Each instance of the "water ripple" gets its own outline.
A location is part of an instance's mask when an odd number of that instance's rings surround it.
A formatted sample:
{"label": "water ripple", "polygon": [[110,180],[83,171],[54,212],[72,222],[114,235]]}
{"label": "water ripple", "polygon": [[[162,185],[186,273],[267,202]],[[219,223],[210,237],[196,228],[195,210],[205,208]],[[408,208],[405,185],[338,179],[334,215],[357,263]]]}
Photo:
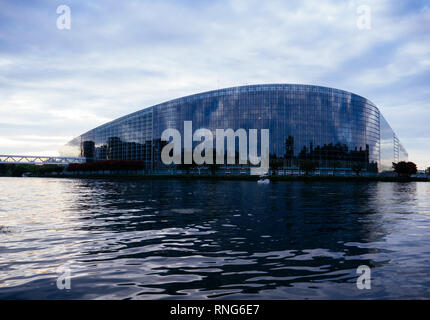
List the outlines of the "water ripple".
{"label": "water ripple", "polygon": [[[19,178],[0,178],[0,298],[61,299],[182,299],[188,298],[247,299],[304,299],[430,298],[430,256],[430,183],[384,183],[278,182],[260,188],[255,182],[225,181],[140,181]],[[355,284],[357,267],[364,264],[372,268],[372,289],[367,291],[358,290]],[[72,290],[57,290],[58,266],[70,268]]]}

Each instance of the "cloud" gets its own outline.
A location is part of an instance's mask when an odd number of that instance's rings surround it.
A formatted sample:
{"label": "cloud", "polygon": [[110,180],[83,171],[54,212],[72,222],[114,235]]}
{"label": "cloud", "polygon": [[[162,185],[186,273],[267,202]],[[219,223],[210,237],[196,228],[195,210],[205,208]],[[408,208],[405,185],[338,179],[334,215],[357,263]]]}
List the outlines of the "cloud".
{"label": "cloud", "polygon": [[[108,0],[101,4],[82,1],[34,1],[30,3],[0,0],[0,111],[0,133],[2,138],[18,140],[29,134],[45,138],[58,133],[63,137],[75,136],[105,122],[137,110],[174,98],[216,88],[255,83],[305,83],[336,87],[355,92],[368,98],[378,105],[404,143],[412,159],[422,148],[430,150],[428,142],[418,146],[412,143],[415,133],[420,132],[422,137],[430,138],[430,134],[422,119],[428,115],[430,71],[430,11],[428,1],[354,1],[317,0],[299,1],[226,1],[119,1]],[[56,7],[61,4],[70,5],[72,17],[71,30],[57,30],[56,25]],[[360,31],[357,26],[357,7],[363,4],[371,7],[372,29]],[[40,151],[56,152],[65,141],[52,144],[52,150],[41,146]],[[11,153],[10,145],[0,142],[0,153]],[[420,166],[430,165],[420,156]],[[414,114],[406,113],[413,106]]]}

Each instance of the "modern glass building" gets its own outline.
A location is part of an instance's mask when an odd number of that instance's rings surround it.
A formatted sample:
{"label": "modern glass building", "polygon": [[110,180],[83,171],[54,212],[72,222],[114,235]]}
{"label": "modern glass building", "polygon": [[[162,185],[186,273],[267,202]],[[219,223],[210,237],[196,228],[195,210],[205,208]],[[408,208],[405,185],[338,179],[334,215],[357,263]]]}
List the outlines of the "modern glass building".
{"label": "modern glass building", "polygon": [[[391,169],[392,163],[407,159],[408,155],[396,135],[375,105],[367,99],[353,93],[331,88],[309,85],[287,84],[267,84],[235,87],[201,93],[172,100],[130,114],[95,128],[70,141],[61,151],[62,156],[77,156],[86,157],[88,161],[113,160],[141,160],[145,162],[145,168],[151,172],[164,171],[166,167],[161,160],[161,149],[167,142],[161,141],[161,133],[168,128],[176,129],[183,133],[185,121],[192,121],[193,129],[205,128],[210,130],[214,136],[216,129],[269,129],[270,137],[270,164],[276,164],[278,170],[294,170],[298,168],[301,161],[310,160],[317,164],[320,171],[341,170],[348,171],[358,165],[368,172],[378,172]],[[230,165],[230,167],[246,169],[247,165]]]}

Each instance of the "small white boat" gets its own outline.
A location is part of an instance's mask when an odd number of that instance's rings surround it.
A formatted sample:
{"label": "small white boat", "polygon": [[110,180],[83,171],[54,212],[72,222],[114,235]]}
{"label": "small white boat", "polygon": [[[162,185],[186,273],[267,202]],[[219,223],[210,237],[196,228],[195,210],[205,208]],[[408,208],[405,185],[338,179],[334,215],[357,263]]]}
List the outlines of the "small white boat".
{"label": "small white boat", "polygon": [[269,180],[267,175],[261,175],[259,180],[256,182],[259,184],[269,184],[270,182],[270,180]]}

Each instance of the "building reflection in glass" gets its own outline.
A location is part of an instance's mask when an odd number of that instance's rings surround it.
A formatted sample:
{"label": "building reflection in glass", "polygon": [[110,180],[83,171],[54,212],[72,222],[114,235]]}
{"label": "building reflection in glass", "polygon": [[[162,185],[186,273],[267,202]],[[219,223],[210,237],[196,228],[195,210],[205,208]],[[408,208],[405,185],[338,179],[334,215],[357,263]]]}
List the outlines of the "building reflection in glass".
{"label": "building reflection in glass", "polygon": [[184,121],[192,121],[194,130],[205,128],[211,130],[215,138],[215,129],[270,129],[270,157],[285,168],[295,168],[301,160],[311,160],[317,162],[320,168],[331,168],[335,167],[349,169],[358,164],[368,171],[377,171],[390,170],[392,161],[407,160],[407,154],[397,137],[375,105],[367,99],[352,93],[336,89],[306,85],[274,84],[272,85],[255,85],[229,88],[201,93],[169,101],[125,116],[91,130],[69,142],[62,151],[62,155],[85,156],[89,161],[110,160],[143,160],[148,170],[157,170],[165,168],[160,158],[163,143],[160,138],[163,131],[167,128],[174,128],[183,133]]}

